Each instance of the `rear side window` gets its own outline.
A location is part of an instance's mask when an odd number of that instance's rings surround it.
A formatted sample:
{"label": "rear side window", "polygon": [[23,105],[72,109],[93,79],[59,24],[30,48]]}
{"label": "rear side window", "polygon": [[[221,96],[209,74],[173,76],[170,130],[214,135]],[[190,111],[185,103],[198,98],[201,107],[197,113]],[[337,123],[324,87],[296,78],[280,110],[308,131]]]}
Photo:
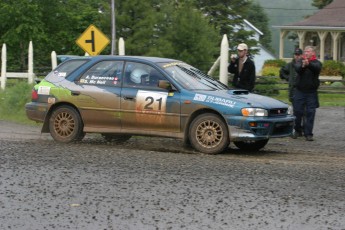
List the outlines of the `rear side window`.
{"label": "rear side window", "polygon": [[61,63],[53,72],[55,76],[66,78],[68,76],[75,70],[79,68],[82,65],[88,61],[87,59],[83,60],[79,60],[81,59],[77,60],[72,60]]}
{"label": "rear side window", "polygon": [[95,85],[116,86],[120,86],[122,74],[123,65],[123,61],[102,61],[95,64],[80,77],[79,82],[80,84]]}

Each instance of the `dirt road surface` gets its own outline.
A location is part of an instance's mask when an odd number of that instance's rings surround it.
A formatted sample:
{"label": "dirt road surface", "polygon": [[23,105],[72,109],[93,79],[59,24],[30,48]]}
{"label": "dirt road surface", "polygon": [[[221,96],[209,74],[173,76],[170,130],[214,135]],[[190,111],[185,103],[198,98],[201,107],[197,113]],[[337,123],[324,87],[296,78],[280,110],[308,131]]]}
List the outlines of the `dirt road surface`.
{"label": "dirt road surface", "polygon": [[54,142],[49,134],[40,134],[40,127],[23,125],[0,121],[0,229],[91,229],[149,230],[158,229],[222,229],[231,230],[254,229],[345,230],[345,108],[323,108],[318,109],[314,131],[315,141],[309,143],[302,138],[295,140],[290,138],[272,139],[261,152],[244,152],[231,145],[226,152],[213,156],[205,155],[183,147],[181,141],[168,138],[135,137],[123,144],[105,142],[99,135],[87,135],[81,143],[61,144]]}

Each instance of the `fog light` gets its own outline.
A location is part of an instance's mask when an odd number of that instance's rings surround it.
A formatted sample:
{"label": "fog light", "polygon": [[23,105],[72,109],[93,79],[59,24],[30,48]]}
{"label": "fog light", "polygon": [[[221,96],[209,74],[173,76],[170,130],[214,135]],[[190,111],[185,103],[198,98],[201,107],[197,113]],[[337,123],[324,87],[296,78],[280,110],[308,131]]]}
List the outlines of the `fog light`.
{"label": "fog light", "polygon": [[257,123],[255,122],[249,122],[249,126],[252,127],[257,127]]}
{"label": "fog light", "polygon": [[266,128],[267,128],[271,125],[269,123],[265,123],[262,125]]}

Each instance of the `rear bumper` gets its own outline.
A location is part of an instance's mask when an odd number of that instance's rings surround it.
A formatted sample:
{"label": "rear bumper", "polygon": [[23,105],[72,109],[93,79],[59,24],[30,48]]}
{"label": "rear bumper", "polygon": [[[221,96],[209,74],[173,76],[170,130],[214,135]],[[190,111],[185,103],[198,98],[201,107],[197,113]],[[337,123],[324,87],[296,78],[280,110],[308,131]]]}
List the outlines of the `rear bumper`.
{"label": "rear bumper", "polygon": [[40,103],[34,102],[30,102],[25,105],[25,109],[27,117],[32,120],[39,122],[44,122],[46,116],[48,111],[47,104]]}
{"label": "rear bumper", "polygon": [[248,117],[244,117],[230,117],[228,121],[229,132],[230,140],[233,141],[264,140],[263,139],[277,138],[286,137],[291,135],[293,131],[295,117],[294,116],[267,118]]}

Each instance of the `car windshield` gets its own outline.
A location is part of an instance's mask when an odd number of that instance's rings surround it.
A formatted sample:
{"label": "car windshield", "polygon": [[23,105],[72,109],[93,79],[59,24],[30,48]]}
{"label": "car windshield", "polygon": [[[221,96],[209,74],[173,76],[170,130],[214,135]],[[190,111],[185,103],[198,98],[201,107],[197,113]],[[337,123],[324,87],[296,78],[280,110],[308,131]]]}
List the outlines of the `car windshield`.
{"label": "car windshield", "polygon": [[222,83],[216,80],[194,67],[182,62],[178,62],[174,63],[159,63],[169,75],[181,85],[186,89],[191,90],[207,90],[211,91],[228,89],[228,87]]}

